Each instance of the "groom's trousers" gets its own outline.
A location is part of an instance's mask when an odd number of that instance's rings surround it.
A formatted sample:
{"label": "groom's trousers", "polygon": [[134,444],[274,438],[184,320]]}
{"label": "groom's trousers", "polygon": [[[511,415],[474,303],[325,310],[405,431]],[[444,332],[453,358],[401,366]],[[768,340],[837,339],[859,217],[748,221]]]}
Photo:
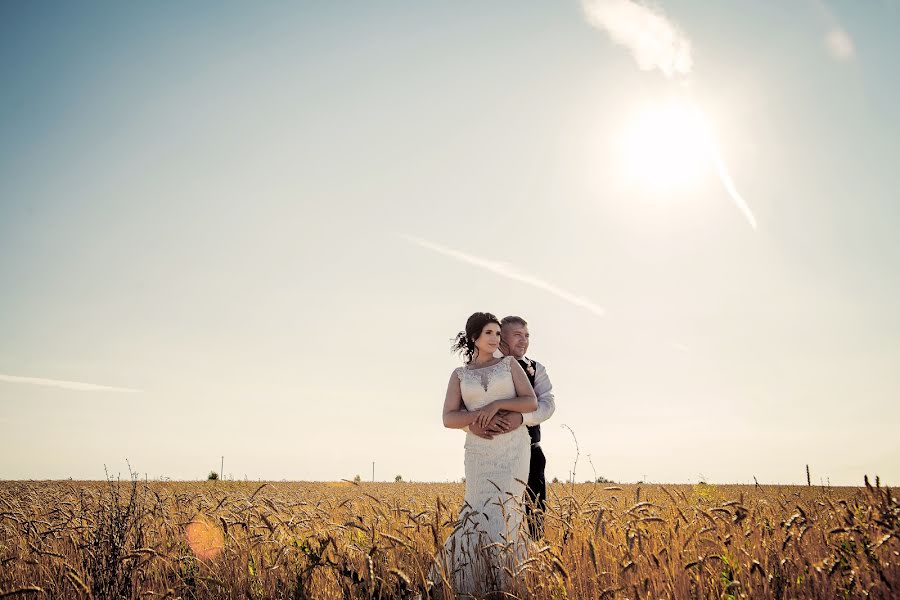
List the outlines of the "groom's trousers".
{"label": "groom's trousers", "polygon": [[529,533],[534,540],[538,540],[544,536],[544,514],[546,503],[546,485],[545,476],[546,458],[538,442],[531,445],[531,455],[529,475],[526,489],[528,498],[526,505],[526,519],[528,523]]}

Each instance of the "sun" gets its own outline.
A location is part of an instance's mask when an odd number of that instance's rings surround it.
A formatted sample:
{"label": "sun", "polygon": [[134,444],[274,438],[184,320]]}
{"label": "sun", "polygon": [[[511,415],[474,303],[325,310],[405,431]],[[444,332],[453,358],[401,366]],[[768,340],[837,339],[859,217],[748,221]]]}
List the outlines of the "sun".
{"label": "sun", "polygon": [[712,148],[710,132],[706,119],[698,107],[685,101],[674,100],[643,108],[625,125],[620,138],[620,152],[624,163],[623,173],[630,183],[655,191],[686,189],[696,186],[712,166]]}

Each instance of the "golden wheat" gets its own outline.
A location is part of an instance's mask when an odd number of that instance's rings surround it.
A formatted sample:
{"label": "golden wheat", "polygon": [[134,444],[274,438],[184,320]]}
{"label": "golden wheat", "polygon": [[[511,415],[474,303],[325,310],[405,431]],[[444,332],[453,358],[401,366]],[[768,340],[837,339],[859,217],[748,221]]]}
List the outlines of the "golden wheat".
{"label": "golden wheat", "polygon": [[[355,483],[130,482],[0,482],[0,597],[145,598],[151,597],[216,598],[411,598],[419,594],[453,597],[448,585],[431,588],[427,578],[437,552],[455,526],[464,491],[463,484]],[[550,486],[545,536],[529,560],[512,573],[515,583],[501,597],[544,598],[890,598],[900,595],[900,505],[889,489],[868,484],[860,489],[771,486],[604,486],[591,484]]]}

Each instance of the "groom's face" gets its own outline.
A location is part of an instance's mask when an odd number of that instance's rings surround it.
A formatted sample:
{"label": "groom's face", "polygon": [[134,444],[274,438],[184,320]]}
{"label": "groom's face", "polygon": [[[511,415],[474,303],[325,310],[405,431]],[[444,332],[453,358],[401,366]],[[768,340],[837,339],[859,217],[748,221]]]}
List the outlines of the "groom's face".
{"label": "groom's face", "polygon": [[504,351],[516,358],[522,358],[527,352],[529,344],[529,333],[526,325],[512,324],[508,324],[502,328],[501,335],[502,342],[501,351]]}

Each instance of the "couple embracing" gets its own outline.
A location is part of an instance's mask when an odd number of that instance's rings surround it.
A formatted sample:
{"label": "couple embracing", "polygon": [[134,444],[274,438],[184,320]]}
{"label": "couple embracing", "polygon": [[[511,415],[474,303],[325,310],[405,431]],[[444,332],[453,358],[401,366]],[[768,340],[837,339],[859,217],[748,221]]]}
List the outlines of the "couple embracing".
{"label": "couple embracing", "polygon": [[[465,453],[465,501],[457,527],[446,542],[441,555],[443,574],[435,578],[451,580],[456,593],[475,593],[506,588],[510,584],[509,575],[528,557],[529,546],[543,535],[543,513],[546,495],[544,472],[546,461],[540,446],[540,423],[549,418],[555,410],[552,388],[544,366],[525,357],[529,342],[527,321],[512,315],[500,321],[492,314],[479,312],[470,316],[463,331],[458,334],[453,348],[464,356],[465,365],[454,370],[449,381],[443,409],[444,427],[466,430]],[[523,529],[527,520],[528,534]]]}

